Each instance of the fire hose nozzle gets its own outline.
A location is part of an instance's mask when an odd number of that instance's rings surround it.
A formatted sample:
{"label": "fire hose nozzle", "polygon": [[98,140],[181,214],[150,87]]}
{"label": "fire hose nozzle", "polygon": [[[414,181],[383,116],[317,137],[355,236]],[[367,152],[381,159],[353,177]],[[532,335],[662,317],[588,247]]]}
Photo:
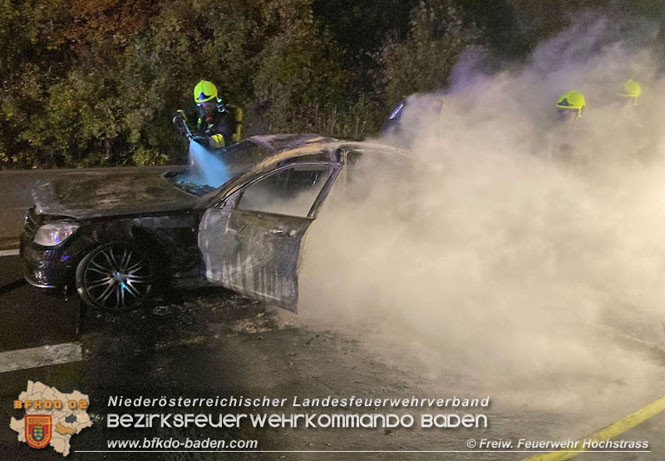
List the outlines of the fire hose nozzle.
{"label": "fire hose nozzle", "polygon": [[193,136],[188,126],[184,117],[181,113],[176,113],[172,120],[172,122],[178,132],[186,137],[191,140]]}

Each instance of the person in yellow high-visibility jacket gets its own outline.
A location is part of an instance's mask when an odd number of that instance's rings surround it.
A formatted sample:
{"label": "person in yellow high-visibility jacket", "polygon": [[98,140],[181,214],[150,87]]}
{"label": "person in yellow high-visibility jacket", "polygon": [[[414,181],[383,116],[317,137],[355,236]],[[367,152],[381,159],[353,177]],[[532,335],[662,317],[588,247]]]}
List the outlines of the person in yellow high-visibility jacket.
{"label": "person in yellow high-visibility jacket", "polygon": [[[239,141],[242,137],[242,127],[243,113],[241,108],[230,104],[225,104],[221,97],[219,97],[217,87],[210,81],[201,80],[194,88],[194,99],[196,106],[196,122],[190,129],[194,140],[207,147],[212,149],[224,147]],[[178,125],[183,122],[187,124],[189,119],[183,110],[178,110],[174,117],[174,124]]]}
{"label": "person in yellow high-visibility jacket", "polygon": [[578,145],[588,134],[582,121],[583,115],[586,109],[586,100],[583,94],[576,90],[571,90],[562,94],[556,101],[556,106],[558,113],[557,119],[558,123],[550,128],[545,140],[546,150],[546,156],[553,160],[560,161],[570,164],[583,164],[589,161],[589,156],[591,154],[585,145],[581,150]]}

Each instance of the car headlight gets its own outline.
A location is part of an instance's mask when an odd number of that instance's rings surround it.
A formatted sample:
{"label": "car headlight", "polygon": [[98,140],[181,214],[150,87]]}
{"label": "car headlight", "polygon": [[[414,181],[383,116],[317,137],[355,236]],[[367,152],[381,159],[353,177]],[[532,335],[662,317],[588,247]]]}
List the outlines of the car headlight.
{"label": "car headlight", "polygon": [[79,227],[79,225],[71,223],[51,223],[40,226],[34,237],[34,242],[43,246],[54,246],[60,244],[72,235]]}

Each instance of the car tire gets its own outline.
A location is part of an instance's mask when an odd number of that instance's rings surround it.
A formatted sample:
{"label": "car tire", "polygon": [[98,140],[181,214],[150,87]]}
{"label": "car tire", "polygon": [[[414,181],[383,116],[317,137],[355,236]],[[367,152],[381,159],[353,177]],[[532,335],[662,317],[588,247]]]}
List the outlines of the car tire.
{"label": "car tire", "polygon": [[76,270],[75,279],[77,292],[81,300],[89,307],[106,311],[117,312],[129,311],[149,306],[157,290],[158,278],[157,270],[158,266],[153,256],[134,243],[120,242],[111,242],[97,247],[88,252],[79,263]]}

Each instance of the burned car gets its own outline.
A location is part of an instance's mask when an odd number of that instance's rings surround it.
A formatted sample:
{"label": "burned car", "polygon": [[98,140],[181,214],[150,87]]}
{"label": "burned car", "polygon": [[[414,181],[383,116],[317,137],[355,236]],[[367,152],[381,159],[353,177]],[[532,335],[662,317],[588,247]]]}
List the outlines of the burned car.
{"label": "burned car", "polygon": [[366,154],[408,159],[406,151],[378,144],[350,142],[310,135],[271,135],[252,137],[213,154],[221,168],[214,179],[198,165],[161,172],[140,168],[63,174],[52,180],[37,183],[33,189],[34,207],[29,210],[21,240],[21,254],[26,279],[33,286],[61,293],[76,291],[85,304],[98,309],[121,311],[146,306],[161,288],[215,285],[295,311],[298,300],[298,267],[302,240],[335,183],[349,180],[347,170]]}

